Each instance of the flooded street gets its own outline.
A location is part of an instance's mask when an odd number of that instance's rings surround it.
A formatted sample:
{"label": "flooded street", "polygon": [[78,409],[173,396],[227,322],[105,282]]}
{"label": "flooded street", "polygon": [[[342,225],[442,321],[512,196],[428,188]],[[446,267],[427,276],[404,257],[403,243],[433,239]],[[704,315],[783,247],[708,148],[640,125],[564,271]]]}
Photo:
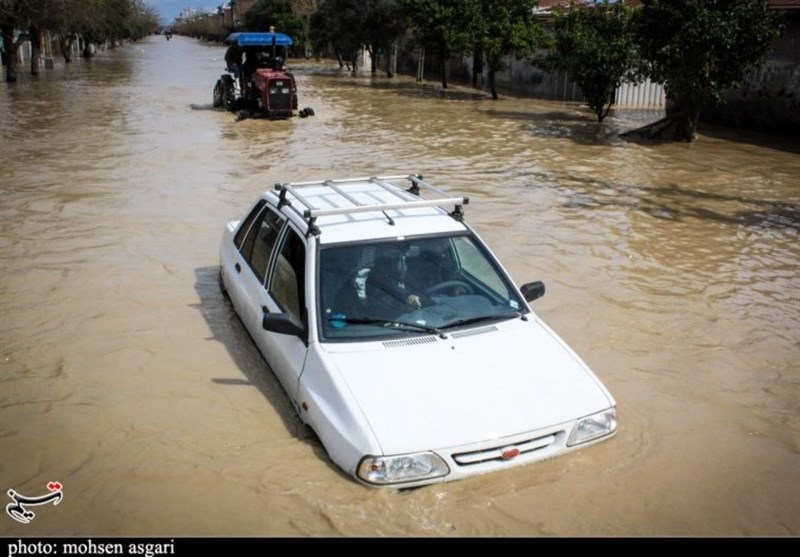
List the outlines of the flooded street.
{"label": "flooded street", "polygon": [[[168,42],[159,36],[44,72],[35,80],[22,68],[18,84],[0,83],[0,489],[41,496],[53,480],[63,484],[61,504],[37,506],[30,525],[0,517],[3,536],[799,536],[800,519],[800,146],[779,139],[705,127],[694,144],[636,145],[617,139],[617,133],[660,117],[657,113],[618,112],[599,125],[588,110],[573,104],[507,97],[495,102],[455,87],[443,98],[436,83],[418,84],[406,77],[350,77],[332,63],[294,61],[301,107],[313,107],[316,116],[283,121],[243,120],[211,107],[212,88],[224,65],[224,47],[177,36]],[[542,279],[548,293],[532,307],[591,366],[618,401],[620,429],[612,440],[557,459],[486,476],[403,492],[364,488],[340,473],[294,414],[287,398],[217,286],[218,247],[225,221],[241,217],[259,193],[277,182],[416,172],[451,194],[471,196],[465,214],[519,283]]]}

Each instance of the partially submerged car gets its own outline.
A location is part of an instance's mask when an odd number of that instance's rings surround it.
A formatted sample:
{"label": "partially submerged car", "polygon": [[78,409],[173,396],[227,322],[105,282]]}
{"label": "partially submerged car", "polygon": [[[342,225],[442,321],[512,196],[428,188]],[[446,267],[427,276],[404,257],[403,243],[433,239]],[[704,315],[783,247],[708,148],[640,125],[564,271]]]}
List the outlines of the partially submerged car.
{"label": "partially submerged car", "polygon": [[[297,84],[294,75],[285,68],[285,61],[288,55],[288,47],[294,43],[288,35],[273,32],[253,33],[231,33],[224,41],[229,46],[226,55],[226,72],[220,76],[213,89],[213,107],[224,108],[238,114],[240,118],[261,116],[272,119],[282,119],[294,116],[298,106]],[[305,107],[298,114],[303,117],[313,115],[313,110]]]}
{"label": "partially submerged car", "polygon": [[464,219],[465,197],[451,197],[414,174],[410,175],[275,184],[274,189],[263,193],[242,219],[226,224],[220,247],[220,283],[238,315],[285,390],[301,421],[314,430],[334,464],[364,485],[408,488],[496,471],[560,455],[612,437],[617,429],[616,402],[594,373],[527,305],[545,293],[541,281],[516,287],[495,256]]}

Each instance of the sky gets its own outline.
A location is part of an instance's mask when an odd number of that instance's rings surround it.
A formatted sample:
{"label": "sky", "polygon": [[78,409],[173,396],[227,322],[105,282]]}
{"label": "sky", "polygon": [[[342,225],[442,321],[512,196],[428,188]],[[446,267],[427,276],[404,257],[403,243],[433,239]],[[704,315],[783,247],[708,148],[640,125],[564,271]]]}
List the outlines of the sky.
{"label": "sky", "polygon": [[145,0],[146,3],[154,7],[163,24],[168,24],[173,22],[178,15],[186,8],[192,8],[203,11],[210,11],[215,12],[218,6],[225,3],[225,0]]}

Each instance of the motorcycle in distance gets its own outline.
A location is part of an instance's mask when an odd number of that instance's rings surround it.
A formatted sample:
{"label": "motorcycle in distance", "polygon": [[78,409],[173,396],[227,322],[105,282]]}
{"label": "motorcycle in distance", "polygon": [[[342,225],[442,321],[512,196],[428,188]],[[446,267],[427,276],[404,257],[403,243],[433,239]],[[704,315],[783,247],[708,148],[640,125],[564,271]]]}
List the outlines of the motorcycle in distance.
{"label": "motorcycle in distance", "polygon": [[229,35],[224,42],[229,45],[226,55],[226,73],[222,74],[215,84],[213,92],[213,106],[235,112],[240,120],[249,117],[263,117],[271,119],[285,119],[297,115],[304,117],[315,115],[312,108],[304,108],[297,113],[298,105],[297,85],[294,76],[284,65],[292,40],[287,34],[271,32],[240,32]]}

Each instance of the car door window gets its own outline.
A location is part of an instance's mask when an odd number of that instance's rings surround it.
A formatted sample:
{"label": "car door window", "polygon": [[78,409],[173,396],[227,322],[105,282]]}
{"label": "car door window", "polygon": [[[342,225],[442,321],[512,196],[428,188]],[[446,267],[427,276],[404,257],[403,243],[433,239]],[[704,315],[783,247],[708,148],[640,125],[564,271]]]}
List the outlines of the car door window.
{"label": "car door window", "polygon": [[291,227],[287,233],[274,265],[272,276],[269,285],[269,291],[273,298],[280,306],[282,310],[295,316],[299,321],[303,320],[303,309],[305,305],[304,295],[305,271],[305,247],[302,239]]}
{"label": "car door window", "polygon": [[249,264],[259,281],[264,283],[268,263],[283,224],[283,218],[271,209],[267,208],[252,226],[243,243],[241,249],[242,256]]}

